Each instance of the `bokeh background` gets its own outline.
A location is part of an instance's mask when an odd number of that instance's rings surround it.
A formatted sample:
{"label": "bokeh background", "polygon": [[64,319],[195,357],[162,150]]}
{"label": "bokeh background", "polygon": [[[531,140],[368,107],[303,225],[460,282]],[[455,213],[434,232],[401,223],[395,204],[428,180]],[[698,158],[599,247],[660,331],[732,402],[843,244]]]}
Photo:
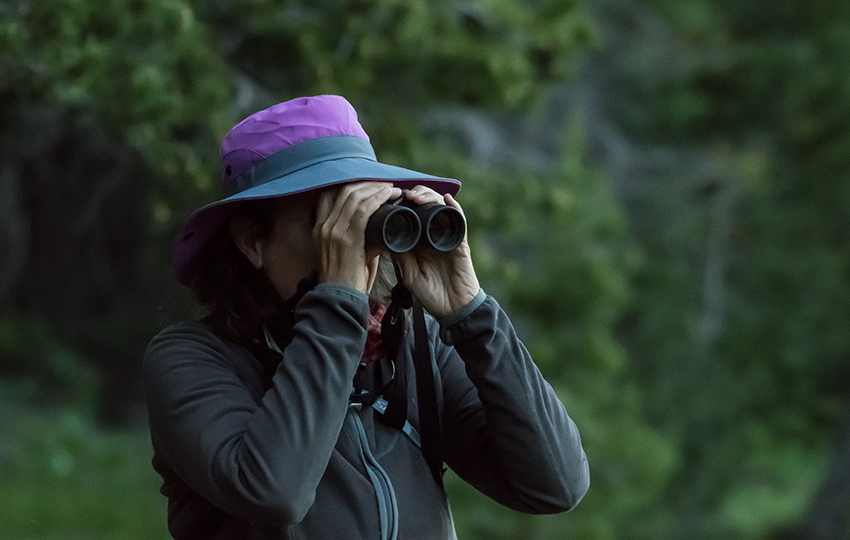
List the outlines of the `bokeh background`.
{"label": "bokeh background", "polygon": [[500,299],[581,430],[591,466],[591,489],[579,507],[563,516],[531,517],[505,510],[450,476],[447,482],[461,540],[850,539],[850,2],[832,0],[0,0],[0,539],[165,539],[165,500],[158,493],[140,388],[140,360],[149,338],[170,322],[198,315],[198,307],[170,276],[169,253],[173,232],[192,209],[218,196],[217,143],[230,126],[254,111],[301,94],[338,93],[352,101],[382,161],[464,180],[459,199],[468,213],[475,261],[485,288]]}

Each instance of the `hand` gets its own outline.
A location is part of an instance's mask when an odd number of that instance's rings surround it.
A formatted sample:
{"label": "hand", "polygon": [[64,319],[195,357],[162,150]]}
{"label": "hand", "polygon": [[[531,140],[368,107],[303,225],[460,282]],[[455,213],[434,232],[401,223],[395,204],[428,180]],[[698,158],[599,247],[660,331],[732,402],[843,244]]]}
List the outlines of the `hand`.
{"label": "hand", "polygon": [[[440,318],[456,312],[473,300],[480,288],[472,262],[466,234],[463,241],[454,251],[446,253],[425,249],[418,249],[399,255],[405,285],[431,315]],[[418,204],[433,202],[454,207],[463,215],[462,208],[450,194],[443,196],[424,186],[418,186],[406,192],[406,197]]]}
{"label": "hand", "polygon": [[340,188],[327,190],[320,195],[316,212],[316,221],[313,231],[313,238],[320,257],[319,282],[335,282],[368,293],[376,266],[373,262],[379,253],[367,253],[365,245],[365,229],[369,218],[386,200],[401,197],[401,189],[384,182],[361,182],[348,184]]}

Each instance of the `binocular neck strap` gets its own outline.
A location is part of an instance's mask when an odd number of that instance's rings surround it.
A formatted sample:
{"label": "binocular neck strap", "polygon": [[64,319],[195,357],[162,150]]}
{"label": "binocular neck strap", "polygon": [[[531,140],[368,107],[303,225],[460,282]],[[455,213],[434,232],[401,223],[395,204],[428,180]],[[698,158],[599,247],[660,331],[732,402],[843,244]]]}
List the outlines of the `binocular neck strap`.
{"label": "binocular neck strap", "polygon": [[[435,480],[442,489],[444,468],[443,463],[441,420],[437,400],[434,369],[425,320],[424,309],[404,285],[401,269],[394,256],[394,265],[398,282],[392,290],[392,300],[382,321],[382,338],[394,361],[398,355],[404,337],[404,312],[408,309],[413,309],[414,363],[421,449]],[[393,397],[402,399],[392,399],[385,415],[392,423],[405,422],[407,414],[406,378],[403,366],[404,362],[396,361],[396,373]]]}
{"label": "binocular neck strap", "polygon": [[422,452],[431,470],[432,475],[439,486],[443,488],[443,475],[445,471],[443,463],[441,418],[436,394],[434,365],[432,361],[423,308],[419,302],[415,301],[413,307],[414,345],[414,367],[416,374],[416,383],[420,433],[422,444]]}

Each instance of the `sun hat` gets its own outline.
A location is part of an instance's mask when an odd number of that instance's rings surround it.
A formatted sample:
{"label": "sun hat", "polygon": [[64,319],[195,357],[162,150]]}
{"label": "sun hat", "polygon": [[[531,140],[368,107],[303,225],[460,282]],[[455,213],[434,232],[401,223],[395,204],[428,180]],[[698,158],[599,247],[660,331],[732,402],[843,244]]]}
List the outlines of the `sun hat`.
{"label": "sun hat", "polygon": [[356,111],[344,97],[331,95],[321,95],[290,100],[253,114],[234,126],[222,140],[220,152],[224,198],[196,210],[189,218],[176,237],[173,249],[173,268],[178,281],[189,287],[197,257],[215,234],[244,202],[295,194],[329,186],[360,180],[384,180],[404,189],[420,185],[429,187],[442,194],[457,194],[461,184],[457,180],[438,177],[378,162],[368,137],[358,121]]}

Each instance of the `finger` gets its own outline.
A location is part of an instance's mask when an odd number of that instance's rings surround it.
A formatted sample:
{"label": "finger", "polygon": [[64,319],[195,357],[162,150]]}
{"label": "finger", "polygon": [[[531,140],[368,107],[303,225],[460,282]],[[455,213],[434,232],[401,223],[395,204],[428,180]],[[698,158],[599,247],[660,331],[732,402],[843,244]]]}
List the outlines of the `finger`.
{"label": "finger", "polygon": [[339,189],[328,189],[321,193],[317,202],[315,221],[313,231],[314,240],[318,237],[323,226],[330,217]]}
{"label": "finger", "polygon": [[316,224],[324,223],[330,215],[338,194],[339,189],[329,189],[324,191],[320,194],[316,209]]}
{"label": "finger", "polygon": [[460,212],[464,217],[465,220],[465,215],[461,206],[457,201],[451,194],[448,193],[444,195],[445,204],[454,208]]}
{"label": "finger", "polygon": [[340,211],[347,205],[357,205],[373,197],[387,197],[380,202],[386,202],[389,198],[401,196],[401,190],[389,183],[383,182],[361,182],[344,185],[341,189],[339,197],[337,201],[337,207]]}
{"label": "finger", "polygon": [[339,192],[327,220],[322,227],[321,235],[326,238],[334,238],[340,242],[353,245],[361,245],[365,240],[365,230],[368,219],[378,208],[382,204],[394,196],[401,196],[401,190],[388,183],[368,182],[345,185]]}
{"label": "finger", "polygon": [[382,204],[394,196],[401,196],[401,190],[388,183],[379,183],[371,182],[348,185],[343,188],[335,206],[337,212],[336,219],[340,224],[347,224],[357,229],[364,227],[368,219],[378,208]]}
{"label": "finger", "polygon": [[443,196],[432,189],[425,186],[418,185],[406,192],[406,197],[417,204],[435,203],[444,204]]}
{"label": "finger", "polygon": [[333,227],[342,222],[347,224],[350,218],[350,211],[351,205],[350,200],[352,196],[356,197],[358,190],[369,189],[369,186],[362,184],[348,184],[337,190],[337,194],[334,200],[326,221],[326,228]]}

